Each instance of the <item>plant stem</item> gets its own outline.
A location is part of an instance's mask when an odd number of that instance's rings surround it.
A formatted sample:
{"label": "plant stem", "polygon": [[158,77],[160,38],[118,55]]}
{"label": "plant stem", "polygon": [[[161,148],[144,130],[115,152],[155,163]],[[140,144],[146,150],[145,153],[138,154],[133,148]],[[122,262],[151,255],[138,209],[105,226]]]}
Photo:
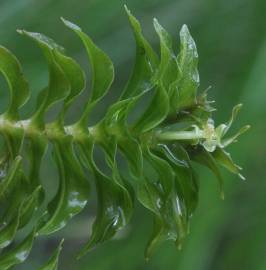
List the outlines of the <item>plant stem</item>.
{"label": "plant stem", "polygon": [[156,138],[160,140],[166,141],[181,140],[194,140],[206,138],[204,136],[204,132],[201,130],[194,130],[192,131],[175,131],[159,132],[156,134]]}

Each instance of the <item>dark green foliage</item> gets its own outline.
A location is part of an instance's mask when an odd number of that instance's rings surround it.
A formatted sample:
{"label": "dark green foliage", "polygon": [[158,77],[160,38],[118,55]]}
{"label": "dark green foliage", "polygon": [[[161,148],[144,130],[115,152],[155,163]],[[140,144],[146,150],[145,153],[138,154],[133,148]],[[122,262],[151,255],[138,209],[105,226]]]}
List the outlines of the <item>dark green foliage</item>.
{"label": "dark green foliage", "polygon": [[[158,57],[142,34],[139,22],[126,10],[136,39],[136,61],[130,78],[119,100],[110,107],[101,121],[93,126],[88,126],[88,119],[94,107],[106,94],[114,79],[114,67],[109,57],[97,47],[89,37],[77,26],[62,18],[65,25],[78,35],[86,49],[91,67],[91,93],[79,121],[69,126],[64,125],[65,114],[72,103],[85,87],[85,78],[84,73],[75,60],[65,55],[64,49],[53,41],[41,34],[19,30],[18,32],[34,41],[41,49],[48,63],[49,75],[49,85],[39,93],[35,112],[29,119],[21,120],[19,116],[19,108],[25,104],[29,96],[28,84],[24,78],[18,60],[5,48],[0,47],[0,69],[7,81],[10,91],[10,102],[7,110],[0,118],[0,131],[5,142],[1,155],[1,167],[3,176],[0,181],[0,198],[2,211],[0,233],[0,248],[3,249],[13,242],[17,232],[30,222],[35,211],[40,209],[46,195],[40,181],[40,167],[49,143],[52,147],[54,160],[58,169],[59,178],[59,187],[56,195],[39,218],[32,232],[22,243],[0,255],[1,269],[6,269],[25,260],[30,252],[34,238],[40,235],[49,235],[63,228],[72,217],[81,212],[87,203],[91,183],[95,185],[98,198],[98,211],[89,240],[80,253],[80,257],[96,246],[112,238],[117,232],[128,224],[132,215],[135,198],[148,210],[153,214],[154,222],[153,231],[146,249],[145,257],[149,258],[154,249],[164,240],[173,240],[179,248],[188,232],[189,221],[197,205],[199,184],[193,167],[193,161],[198,162],[211,170],[219,181],[221,196],[223,196],[222,177],[218,169],[219,164],[243,178],[239,172],[241,168],[234,164],[230,156],[223,148],[236,141],[240,134],[247,130],[247,125],[232,137],[224,138],[241,106],[236,106],[229,121],[215,128],[212,113],[213,109],[207,99],[207,92],[198,94],[199,78],[197,67],[198,57],[195,43],[185,25],[180,30],[180,50],[178,56],[173,52],[171,37],[155,19],[153,25],[160,40],[160,57]],[[128,124],[128,117],[131,111],[148,92],[152,94],[152,99],[140,117],[132,124]],[[108,175],[97,165],[94,159],[95,145],[103,150],[106,162],[112,173]],[[59,101],[63,101],[63,108],[52,123],[45,123],[45,114],[50,107]],[[128,163],[128,177],[124,176],[117,166],[117,153],[120,152]],[[57,269],[57,262],[62,242],[55,253],[42,269]],[[94,179],[87,179],[83,165],[94,175]],[[27,174],[21,159],[29,160],[29,168]],[[22,152],[24,145],[27,150]]]}

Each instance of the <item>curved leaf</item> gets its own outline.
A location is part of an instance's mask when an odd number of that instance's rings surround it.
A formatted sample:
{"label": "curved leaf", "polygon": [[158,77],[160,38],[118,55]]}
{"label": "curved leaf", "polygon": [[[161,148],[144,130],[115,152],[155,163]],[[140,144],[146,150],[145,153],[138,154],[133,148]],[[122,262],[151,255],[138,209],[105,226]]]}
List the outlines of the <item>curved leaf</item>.
{"label": "curved leaf", "polygon": [[22,203],[22,206],[20,218],[19,223],[19,228],[21,228],[25,226],[30,221],[32,217],[34,212],[37,210],[37,206],[39,205],[39,201],[40,193],[43,191],[41,186],[38,186],[27,198],[26,197]]}
{"label": "curved leaf", "polygon": [[180,52],[178,56],[178,62],[180,69],[181,73],[181,77],[178,86],[178,96],[176,100],[176,110],[178,111],[186,107],[188,107],[196,103],[196,97],[197,89],[199,85],[199,76],[197,68],[198,60],[198,55],[196,46],[194,41],[190,34],[187,26],[183,24],[180,34]]}
{"label": "curved leaf", "polygon": [[[93,146],[86,145],[82,145],[82,150],[87,162],[93,170],[95,178],[95,182],[97,193],[97,198],[98,204],[97,215],[92,228],[92,234],[89,240],[85,246],[84,246],[79,254],[79,257],[83,256],[91,249],[97,245],[108,240],[114,236],[116,232],[125,226],[128,222],[131,216],[132,210],[132,200],[129,193],[122,184],[122,183],[115,164],[113,164],[114,172],[112,178],[107,176],[100,171],[97,167],[93,160]],[[109,157],[109,160],[113,159]]]}
{"label": "curved leaf", "polygon": [[61,254],[62,247],[64,240],[63,238],[59,244],[59,245],[53,254],[50,258],[47,263],[40,268],[38,269],[41,270],[57,270],[58,268],[58,263],[60,252]]}
{"label": "curved leaf", "polygon": [[121,99],[125,99],[130,97],[135,96],[143,92],[153,88],[154,84],[152,80],[153,75],[157,68],[158,64],[158,58],[150,45],[147,41],[142,34],[141,26],[138,21],[131,13],[125,5],[125,9],[127,13],[132,29],[134,33],[136,44],[136,49],[135,64],[130,78],[120,98]]}
{"label": "curved leaf", "polygon": [[57,193],[54,199],[50,202],[48,206],[48,210],[43,217],[41,221],[41,226],[38,232],[45,235],[50,234],[64,227],[70,218],[71,218],[80,212],[84,208],[86,204],[88,199],[89,185],[75,156],[73,151],[72,140],[66,137],[62,140],[54,142],[54,156],[58,167],[60,180],[59,183],[59,188]]}
{"label": "curved leaf", "polygon": [[32,248],[33,242],[35,235],[35,230],[33,230],[21,243],[14,248],[4,253],[1,253],[0,258],[0,262],[1,270],[6,270],[10,268],[15,265],[19,264],[25,261],[27,258]]}
{"label": "curved leaf", "polygon": [[167,116],[169,112],[169,99],[166,91],[164,87],[160,84],[156,86],[156,87],[154,96],[147,108],[144,112],[143,114],[137,121],[134,125],[133,128],[136,133],[146,132],[154,128],[160,124]]}
{"label": "curved leaf", "polygon": [[178,195],[181,199],[181,209],[184,214],[186,221],[193,213],[198,203],[198,186],[195,180],[195,176],[193,172],[193,168],[192,168],[190,163],[190,159],[187,152],[181,145],[175,144],[170,146],[164,144],[160,144],[156,149],[160,155],[168,161],[173,169],[175,173],[175,185],[176,191]]}
{"label": "curved leaf", "polygon": [[68,96],[70,91],[70,85],[68,80],[65,75],[65,74],[55,59],[54,52],[55,49],[60,50],[64,50],[57,45],[54,41],[43,35],[39,33],[28,32],[24,30],[18,30],[19,33],[24,35],[30,38],[37,43],[42,50],[45,57],[48,63],[49,73],[49,83],[48,87],[43,90],[40,94],[42,98],[39,98],[40,103],[33,117],[32,116],[32,121],[39,125],[43,125],[43,118],[44,114],[48,109],[51,105]]}
{"label": "curved leaf", "polygon": [[242,169],[242,168],[234,163],[231,157],[231,155],[224,150],[220,148],[217,147],[215,151],[212,154],[212,155],[217,162],[218,163],[223,166],[231,172],[238,175],[242,180],[245,180],[245,178],[244,176],[240,174],[240,172]]}
{"label": "curved leaf", "polygon": [[8,173],[4,179],[0,182],[0,199],[2,199],[5,195],[5,193],[10,193],[10,189],[11,191],[17,183],[16,182],[16,177],[22,161],[22,157],[18,155],[12,163],[11,166],[8,171]]}
{"label": "curved leaf", "polygon": [[172,190],[173,189],[174,173],[171,167],[168,163],[168,162],[159,157],[152,153],[148,147],[145,148],[144,155],[145,159],[147,159],[154,169],[158,174],[158,183],[162,189],[162,191],[164,194],[164,196],[168,197]]}
{"label": "curved leaf", "polygon": [[18,211],[18,212],[10,223],[5,225],[0,231],[0,249],[2,249],[6,247],[13,241],[19,225],[20,215],[20,211]]}
{"label": "curved leaf", "polygon": [[83,43],[86,49],[90,62],[91,66],[92,80],[92,85],[91,96],[83,115],[82,120],[85,123],[89,113],[92,107],[106,94],[112,83],[114,78],[114,69],[113,64],[109,57],[100,49],[94,44],[90,37],[83,33],[81,28],[73,23],[62,18],[63,23],[72,30],[79,36]]}
{"label": "curved leaf", "polygon": [[180,71],[178,65],[176,56],[174,54],[172,46],[172,40],[170,36],[165,29],[161,26],[157,20],[158,19],[154,19],[154,27],[160,40],[160,48],[161,52],[160,63],[158,73],[158,79],[160,79],[167,92],[170,94],[172,94],[168,92],[174,87],[173,84],[174,82],[176,89],[179,78],[180,74]]}
{"label": "curved leaf", "polygon": [[7,118],[12,119],[18,119],[18,109],[25,104],[29,97],[29,88],[28,83],[24,77],[21,66],[19,62],[15,56],[8,50],[0,45],[0,71],[4,76],[7,81],[9,87],[10,93],[10,100],[8,108],[5,114]]}
{"label": "curved leaf", "polygon": [[191,158],[197,162],[205,166],[211,170],[213,172],[217,179],[219,183],[220,192],[220,196],[223,200],[224,198],[223,183],[223,179],[216,162],[212,155],[202,147],[200,149],[199,147],[194,151],[192,153]]}
{"label": "curved leaf", "polygon": [[60,114],[61,120],[63,125],[63,118],[65,113],[70,106],[73,102],[76,97],[84,90],[85,86],[85,76],[84,72],[76,61],[71,58],[64,55],[60,52],[57,50],[55,50],[54,53],[56,61],[60,66],[68,80],[70,84],[70,92],[68,96],[64,99],[64,104],[62,112]]}

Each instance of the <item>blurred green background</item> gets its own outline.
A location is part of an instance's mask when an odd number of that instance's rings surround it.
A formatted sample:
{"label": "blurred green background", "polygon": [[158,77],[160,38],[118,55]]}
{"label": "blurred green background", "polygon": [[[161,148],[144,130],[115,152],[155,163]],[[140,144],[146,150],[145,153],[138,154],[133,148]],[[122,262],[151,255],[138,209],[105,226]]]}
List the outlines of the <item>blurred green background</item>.
{"label": "blurred green background", "polygon": [[[104,113],[106,106],[119,95],[130,73],[134,60],[134,39],[122,5],[126,3],[131,10],[141,21],[144,32],[153,45],[158,49],[158,39],[152,27],[152,18],[156,17],[160,22],[172,35],[177,45],[179,28],[186,22],[197,44],[200,59],[199,68],[201,79],[201,91],[212,84],[211,97],[216,100],[217,111],[214,117],[218,123],[228,119],[233,104],[245,103],[235,128],[244,124],[251,124],[252,129],[240,139],[239,143],[230,148],[233,157],[244,169],[243,173],[248,180],[244,182],[224,171],[225,181],[225,201],[220,200],[217,185],[213,176],[208,172],[200,168],[200,201],[199,206],[191,222],[191,232],[180,252],[170,243],[164,243],[147,264],[144,260],[143,252],[151,229],[151,216],[142,208],[138,207],[130,226],[114,240],[100,247],[78,261],[73,260],[75,253],[88,237],[89,227],[96,210],[95,196],[93,193],[85,211],[68,224],[64,230],[48,239],[38,239],[27,262],[15,269],[29,270],[36,269],[48,258],[62,236],[66,238],[59,269],[70,270],[111,270],[115,269],[132,270],[163,270],[168,269],[196,270],[221,269],[262,270],[266,269],[266,183],[265,179],[266,157],[265,137],[266,133],[266,23],[266,0],[235,0],[229,1],[207,0],[38,0],[0,0],[0,43],[15,53],[21,62],[32,89],[32,98],[29,105],[23,112],[25,116],[30,115],[37,93],[46,85],[48,76],[46,63],[38,48],[30,41],[18,35],[15,30],[21,28],[31,31],[41,32],[53,38],[60,44],[66,47],[68,54],[77,59],[89,75],[89,70],[85,52],[79,40],[58,20],[62,16],[80,25],[93,39],[96,43],[110,55],[116,67],[116,78],[110,93],[95,112],[95,121]],[[54,196],[57,176],[56,171],[48,157],[42,169],[44,184],[49,191],[49,197]],[[0,105],[3,112],[8,97],[5,83],[1,77]],[[83,97],[81,97],[68,117],[70,122],[78,118]],[[54,110],[47,116],[52,119]]]}

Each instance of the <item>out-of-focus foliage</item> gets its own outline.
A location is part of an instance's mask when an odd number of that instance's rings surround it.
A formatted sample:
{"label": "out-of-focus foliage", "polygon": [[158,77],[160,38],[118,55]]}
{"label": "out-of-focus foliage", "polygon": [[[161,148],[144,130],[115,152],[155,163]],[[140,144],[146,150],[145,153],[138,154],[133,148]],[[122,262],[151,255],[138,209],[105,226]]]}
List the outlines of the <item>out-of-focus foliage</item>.
{"label": "out-of-focus foliage", "polygon": [[[241,164],[245,167],[245,175],[248,180],[243,186],[226,181],[226,198],[225,202],[215,201],[216,194],[207,174],[205,180],[201,181],[201,203],[191,227],[191,233],[181,252],[174,251],[165,244],[147,266],[142,263],[140,249],[143,245],[143,239],[150,226],[141,209],[134,219],[136,223],[121,235],[122,240],[108,244],[80,261],[80,269],[90,267],[94,269],[114,269],[118,264],[124,269],[163,269],[167,268],[182,269],[234,269],[240,267],[244,269],[264,269],[265,265],[264,254],[265,254],[263,229],[265,224],[264,214],[265,210],[263,166],[265,151],[261,144],[265,130],[261,122],[265,113],[263,102],[265,82],[263,72],[266,63],[264,41],[263,12],[265,5],[263,1],[235,1],[231,3],[216,1],[134,1],[126,1],[132,10],[141,17],[147,35],[154,43],[156,37],[147,25],[151,17],[156,16],[165,27],[175,34],[177,27],[184,23],[189,25],[198,46],[200,57],[201,85],[203,89],[212,84],[214,89],[212,94],[218,102],[217,119],[227,116],[233,103],[241,102],[245,103],[243,122],[252,123],[252,132],[245,138],[241,148],[234,147],[233,154],[242,160]],[[113,86],[117,89],[117,95],[122,92],[118,89],[126,79],[129,71],[127,67],[134,48],[126,41],[131,39],[126,33],[125,19],[122,15],[121,1],[87,1],[73,4],[69,1],[44,1],[40,4],[34,4],[30,1],[5,1],[0,11],[7,14],[2,17],[2,22],[1,43],[17,53],[22,63],[29,63],[24,68],[34,88],[44,85],[46,78],[44,62],[30,64],[29,60],[38,61],[37,51],[32,51],[27,43],[17,42],[17,37],[12,36],[10,28],[24,28],[46,33],[51,36],[56,32],[58,14],[76,21],[86,29],[111,56],[120,76]],[[80,231],[80,237],[76,235],[69,244],[73,245],[81,240],[87,232],[86,216],[68,226],[68,234],[74,236],[76,231]],[[73,37],[61,36],[56,38],[59,43],[68,44],[70,52],[79,52],[74,42],[66,42]],[[33,254],[31,261],[23,267],[35,269],[39,263]],[[53,167],[47,161],[47,165],[43,170],[45,175],[53,175]],[[65,268],[74,269],[67,256],[61,261]],[[78,111],[74,111],[69,120],[77,119]],[[109,95],[105,102],[110,103],[115,98]],[[82,60],[85,54],[77,53],[77,58]],[[123,42],[118,46],[117,42],[122,36]],[[6,104],[7,96],[3,95],[3,104]],[[103,107],[99,105],[98,112],[101,113]],[[44,247],[40,241],[40,249]],[[25,111],[25,116],[30,112]],[[37,255],[38,249],[34,248]],[[48,256],[43,256],[43,261]],[[16,45],[22,43],[21,47]]]}

